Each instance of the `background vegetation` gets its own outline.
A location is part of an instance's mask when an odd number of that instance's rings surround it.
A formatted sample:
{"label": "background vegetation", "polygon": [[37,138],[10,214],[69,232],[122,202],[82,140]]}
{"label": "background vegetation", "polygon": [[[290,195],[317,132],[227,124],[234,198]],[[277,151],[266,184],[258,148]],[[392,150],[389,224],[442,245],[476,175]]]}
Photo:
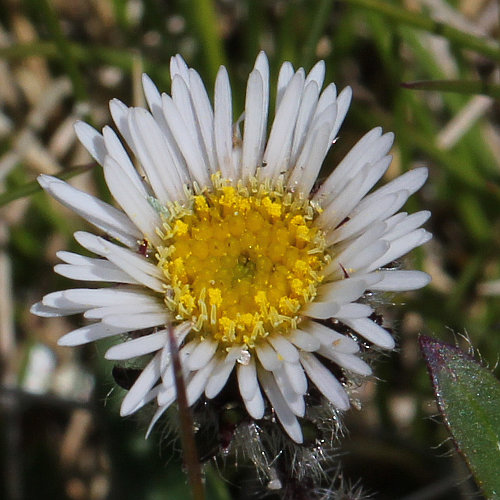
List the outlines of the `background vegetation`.
{"label": "background vegetation", "polygon": [[[418,349],[417,336],[421,333],[448,341],[475,345],[484,362],[494,367],[500,351],[500,298],[490,297],[482,282],[500,277],[500,143],[498,93],[500,52],[497,2],[493,0],[337,0],[171,0],[1,0],[0,7],[0,323],[1,374],[0,413],[0,497],[10,499],[189,499],[181,469],[177,443],[160,430],[144,442],[145,418],[119,419],[118,406],[122,395],[111,377],[112,364],[102,360],[105,344],[74,349],[58,348],[55,341],[79,319],[40,319],[29,315],[29,306],[47,292],[73,286],[52,272],[56,249],[77,249],[71,232],[85,227],[81,220],[35,190],[33,181],[39,173],[78,175],[71,181],[74,185],[108,198],[99,167],[94,167],[73,134],[72,123],[80,117],[99,127],[110,122],[107,100],[116,96],[131,106],[143,104],[139,76],[145,70],[165,92],[169,90],[169,57],[180,52],[211,88],[219,64],[226,64],[231,76],[236,111],[243,108],[246,77],[260,48],[269,54],[273,86],[283,59],[309,69],[318,58],[327,60],[327,81],[354,88],[354,103],[324,168],[327,174],[357,140],[374,125],[397,132],[388,179],[420,164],[430,168],[429,183],[408,203],[407,210],[430,209],[434,213],[427,226],[434,234],[434,240],[411,255],[410,264],[431,273],[434,282],[421,292],[388,298],[401,306],[387,310],[386,322],[392,323],[400,348],[377,363],[376,378],[359,391],[361,410],[350,410],[345,419],[348,435],[338,444],[344,482],[356,485],[358,480],[375,499],[456,499],[479,495],[460,459],[450,452],[445,428],[439,422],[428,375]],[[206,468],[209,499],[258,498],[266,493],[245,465],[235,471],[230,461]],[[402,81],[460,79],[453,92],[406,89]],[[222,468],[226,481],[222,481],[216,467]]]}

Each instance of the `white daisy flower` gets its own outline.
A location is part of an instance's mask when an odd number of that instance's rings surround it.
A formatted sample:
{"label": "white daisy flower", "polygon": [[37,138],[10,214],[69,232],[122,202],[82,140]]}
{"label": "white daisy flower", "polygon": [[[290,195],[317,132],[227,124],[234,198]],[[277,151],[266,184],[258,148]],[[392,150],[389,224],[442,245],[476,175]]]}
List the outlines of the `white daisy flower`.
{"label": "white daisy flower", "polygon": [[326,67],[321,60],[308,74],[285,61],[279,73],[275,111],[268,136],[269,68],[265,53],[260,53],[248,79],[244,116],[233,125],[232,97],[227,71],[221,66],[216,79],[213,108],[199,74],[188,67],[179,55],[171,59],[172,95],[161,94],[146,75],[142,80],[149,109],[129,108],[117,99],[109,104],[115,125],[140,166],[137,171],[117,134],[107,125],[101,134],[83,122],[76,123],[76,135],[103,169],[106,181],[118,209],[51,176],[39,176],[40,185],[52,196],[96,226],[106,237],[76,231],[75,240],[98,257],[92,258],[64,251],[57,254],[64,263],[55,266],[55,272],[75,280],[106,283],[104,288],[77,288],[48,294],[31,309],[40,316],[61,316],[82,313],[89,322],[59,339],[59,345],[74,346],[117,335],[123,340],[105,353],[108,360],[126,360],[147,356],[148,361],[121,404],[121,416],[130,415],[155,399],[158,408],[151,424],[177,399],[166,325],[173,325],[185,376],[188,404],[218,396],[231,377],[236,377],[241,401],[252,419],[260,420],[271,407],[288,436],[297,443],[304,441],[299,420],[306,412],[305,396],[313,384],[336,409],[347,410],[350,404],[347,391],[328,367],[338,365],[343,371],[368,376],[372,369],[360,357],[360,340],[389,351],[395,344],[392,335],[374,320],[374,311],[365,299],[367,291],[401,291],[418,289],[429,282],[428,274],[383,267],[432,237],[421,225],[429,218],[427,210],[409,215],[399,211],[410,195],[420,188],[428,177],[426,168],[415,169],[372,191],[389,166],[393,135],[375,127],[360,140],[317,190],[313,189],[323,161],[340,128],[350,104],[352,90],[348,87],[338,94],[334,83],[321,90]]}

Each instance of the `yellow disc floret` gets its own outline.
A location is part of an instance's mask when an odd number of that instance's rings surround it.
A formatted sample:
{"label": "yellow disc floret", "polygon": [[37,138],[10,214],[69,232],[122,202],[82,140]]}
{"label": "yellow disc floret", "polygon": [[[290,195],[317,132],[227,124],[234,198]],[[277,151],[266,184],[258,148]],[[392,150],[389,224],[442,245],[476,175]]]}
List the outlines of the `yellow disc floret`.
{"label": "yellow disc floret", "polygon": [[219,177],[213,176],[214,188],[191,196],[187,206],[169,206],[170,216],[163,215],[164,223],[160,234],[164,244],[158,248],[158,265],[166,276],[165,302],[177,320],[190,320],[199,335],[229,344],[244,344],[252,348],[259,339],[277,331],[283,334],[296,327],[301,308],[315,298],[317,286],[322,280],[321,272],[328,259],[325,249],[324,233],[312,224],[319,211],[309,200],[297,197],[279,185],[262,184],[255,179],[235,187]]}

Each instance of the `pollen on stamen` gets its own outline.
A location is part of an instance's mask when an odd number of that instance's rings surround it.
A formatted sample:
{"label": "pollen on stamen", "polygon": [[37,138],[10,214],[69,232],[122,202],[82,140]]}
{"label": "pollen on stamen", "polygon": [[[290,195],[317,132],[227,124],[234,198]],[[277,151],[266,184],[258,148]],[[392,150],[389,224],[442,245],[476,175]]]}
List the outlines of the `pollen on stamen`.
{"label": "pollen on stamen", "polygon": [[164,244],[158,247],[158,265],[164,273],[167,281],[165,303],[178,320],[191,320],[194,329],[201,335],[229,345],[241,345],[252,348],[261,339],[273,332],[284,334],[297,325],[301,308],[315,297],[317,287],[322,280],[322,269],[331,260],[325,249],[325,234],[312,223],[320,211],[309,201],[285,190],[281,182],[273,186],[253,178],[236,186],[219,176],[213,176],[213,189],[194,193],[184,205],[169,207],[169,216],[163,216],[163,227],[158,230]]}

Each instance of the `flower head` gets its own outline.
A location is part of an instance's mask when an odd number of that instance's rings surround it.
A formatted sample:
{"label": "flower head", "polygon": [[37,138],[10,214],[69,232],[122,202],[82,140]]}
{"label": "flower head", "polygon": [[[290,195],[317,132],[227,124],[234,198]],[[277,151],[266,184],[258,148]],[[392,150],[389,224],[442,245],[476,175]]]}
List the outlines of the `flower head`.
{"label": "flower head", "polygon": [[304,439],[299,418],[307,413],[305,398],[313,387],[339,411],[350,406],[348,393],[336,374],[344,372],[368,377],[372,369],[361,358],[360,343],[368,343],[382,349],[393,349],[395,340],[376,320],[366,292],[414,290],[430,281],[425,273],[383,267],[431,238],[421,227],[430,213],[396,213],[427,178],[426,168],[415,169],[373,191],[390,164],[393,135],[378,128],[368,131],[317,190],[313,188],[324,159],[339,130],[351,101],[350,87],[338,94],[332,83],[321,92],[325,67],[321,61],[306,75],[302,68],[295,72],[290,62],[282,65],[279,75],[275,113],[268,136],[269,70],[265,53],[260,53],[248,80],[244,116],[234,125],[228,74],[223,66],[217,75],[213,109],[200,76],[177,55],[171,60],[172,95],[160,94],[147,75],[142,81],[149,109],[129,108],[115,99],[109,104],[115,125],[140,166],[136,170],[117,134],[107,126],[101,134],[85,123],[76,123],[77,136],[103,169],[106,181],[118,209],[47,175],[38,180],[48,193],[95,225],[107,238],[84,232],[75,233],[76,240],[98,258],[61,251],[55,271],[69,278],[112,285],[99,288],[77,288],[49,294],[31,310],[39,316],[57,316],[82,313],[89,323],[61,337],[60,345],[78,345],[111,336],[127,334],[125,340],[108,349],[105,357],[112,360],[146,359],[140,374],[122,402],[121,415],[129,415],[153,400],[158,407],[152,423],[177,399],[166,325],[174,327],[190,405],[219,396],[231,380],[238,389],[239,404],[256,421],[274,412],[287,434],[298,444]]}

